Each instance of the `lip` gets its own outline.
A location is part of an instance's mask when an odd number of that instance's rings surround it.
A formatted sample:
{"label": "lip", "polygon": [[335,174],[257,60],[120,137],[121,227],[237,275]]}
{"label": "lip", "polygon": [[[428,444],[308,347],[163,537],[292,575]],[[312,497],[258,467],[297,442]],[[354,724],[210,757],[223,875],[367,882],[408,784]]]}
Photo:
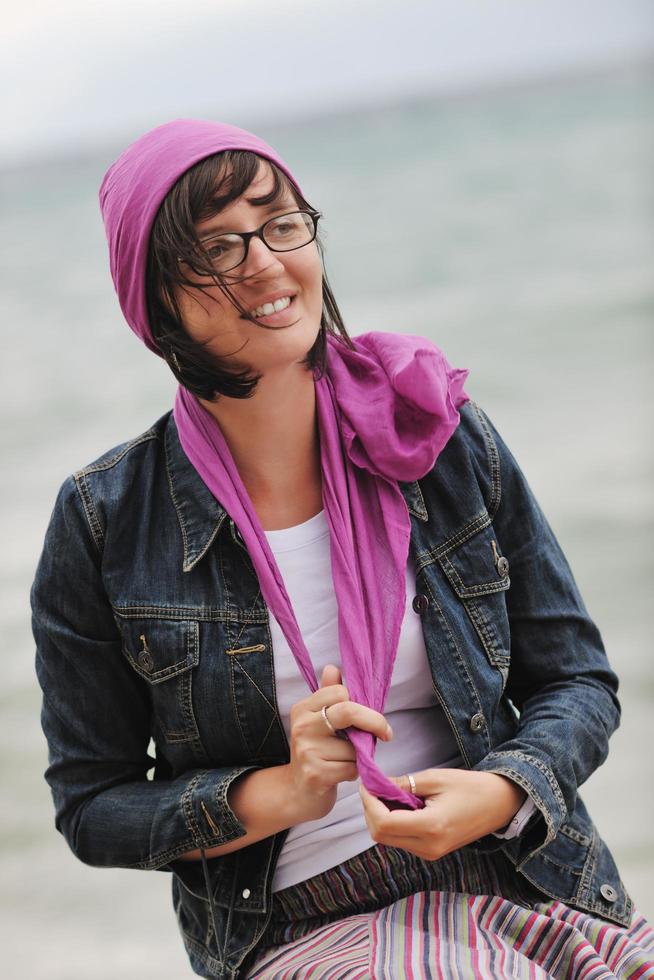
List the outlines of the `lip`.
{"label": "lip", "polygon": [[285,322],[288,318],[289,314],[294,315],[294,303],[297,295],[288,290],[281,290],[274,293],[270,294],[256,302],[249,308],[252,310],[267,303],[272,303],[276,300],[288,296],[291,300],[290,305],[281,310],[265,316],[254,318],[256,323],[266,325],[274,325]]}

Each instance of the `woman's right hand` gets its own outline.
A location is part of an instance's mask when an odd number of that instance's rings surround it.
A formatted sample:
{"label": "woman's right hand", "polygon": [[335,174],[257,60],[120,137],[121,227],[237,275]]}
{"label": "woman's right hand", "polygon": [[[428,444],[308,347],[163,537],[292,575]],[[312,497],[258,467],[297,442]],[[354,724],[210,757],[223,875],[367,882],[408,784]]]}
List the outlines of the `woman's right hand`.
{"label": "woman's right hand", "polygon": [[290,717],[291,727],[290,762],[288,768],[290,787],[300,814],[299,822],[318,819],[329,813],[335,804],[338,784],[344,781],[352,781],[358,778],[354,748],[348,739],[336,737],[328,728],[322,714],[322,707],[327,708],[329,721],[336,731],[352,726],[368,732],[387,742],[392,736],[392,730],[381,713],[349,700],[348,690],[342,685],[340,669],[328,664],[323,670],[319,689],[308,697],[296,703],[291,709]]}
{"label": "woman's right hand", "polygon": [[[321,713],[323,706],[327,708],[329,723],[337,730],[353,726],[371,733],[385,741],[392,737],[392,731],[382,714],[349,700],[348,690],[341,684],[341,674],[337,667],[328,664],[322,672],[321,687],[308,697],[296,703],[291,710],[290,762],[282,765],[252,769],[232,781],[228,791],[228,804],[245,829],[244,834],[226,844],[219,845],[204,851],[206,857],[219,857],[233,852],[302,822],[320,819],[331,811],[335,802],[339,782],[356,780],[358,775],[353,745],[347,739],[338,737],[329,730]],[[197,849],[181,855],[183,859],[200,860],[202,852]]]}

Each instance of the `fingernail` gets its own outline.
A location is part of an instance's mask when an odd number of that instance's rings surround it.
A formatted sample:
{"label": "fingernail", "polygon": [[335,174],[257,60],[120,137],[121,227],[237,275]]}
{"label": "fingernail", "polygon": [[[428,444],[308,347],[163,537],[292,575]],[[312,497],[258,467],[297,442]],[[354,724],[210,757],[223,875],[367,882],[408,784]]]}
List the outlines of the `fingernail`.
{"label": "fingernail", "polygon": [[386,734],[387,739],[391,739],[393,737],[393,733],[392,729],[390,725],[387,725]]}

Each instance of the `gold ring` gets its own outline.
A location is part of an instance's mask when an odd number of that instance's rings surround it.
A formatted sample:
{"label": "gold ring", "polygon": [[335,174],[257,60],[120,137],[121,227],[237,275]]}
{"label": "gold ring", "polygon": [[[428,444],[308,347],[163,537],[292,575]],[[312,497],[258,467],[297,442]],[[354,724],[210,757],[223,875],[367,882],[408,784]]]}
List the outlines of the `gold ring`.
{"label": "gold ring", "polygon": [[406,777],[408,780],[411,792],[417,796],[416,782],[413,775],[407,772]]}
{"label": "gold ring", "polygon": [[334,728],[327,715],[327,706],[323,706],[321,709],[321,714],[324,721],[327,727],[331,734],[338,737],[338,731]]}

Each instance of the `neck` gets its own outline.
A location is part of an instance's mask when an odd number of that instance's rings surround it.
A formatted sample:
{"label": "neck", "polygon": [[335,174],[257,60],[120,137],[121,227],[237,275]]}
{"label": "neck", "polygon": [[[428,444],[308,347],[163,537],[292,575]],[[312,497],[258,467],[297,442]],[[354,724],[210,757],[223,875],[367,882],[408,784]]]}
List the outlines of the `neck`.
{"label": "neck", "polygon": [[219,424],[241,478],[264,529],[271,530],[291,526],[308,519],[322,509],[321,474],[315,384],[311,371],[296,364],[293,369],[268,373],[262,377],[253,396],[248,399],[237,399],[221,396],[214,402],[201,402]]}

